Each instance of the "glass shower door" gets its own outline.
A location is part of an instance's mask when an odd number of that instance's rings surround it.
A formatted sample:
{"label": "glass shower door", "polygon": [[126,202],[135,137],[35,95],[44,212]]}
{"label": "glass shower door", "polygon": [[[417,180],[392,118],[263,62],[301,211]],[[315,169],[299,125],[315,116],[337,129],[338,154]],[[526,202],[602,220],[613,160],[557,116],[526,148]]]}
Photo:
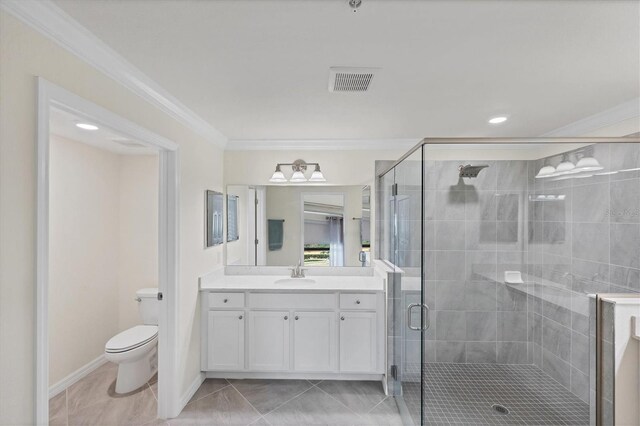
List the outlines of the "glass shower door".
{"label": "glass shower door", "polygon": [[387,258],[394,266],[395,278],[391,286],[390,297],[393,301],[392,329],[393,349],[393,365],[395,392],[399,407],[407,423],[422,424],[422,371],[424,352],[424,340],[425,330],[428,326],[428,313],[422,283],[422,237],[423,233],[422,148],[400,163],[381,179],[388,193],[384,196],[387,243],[385,247]]}

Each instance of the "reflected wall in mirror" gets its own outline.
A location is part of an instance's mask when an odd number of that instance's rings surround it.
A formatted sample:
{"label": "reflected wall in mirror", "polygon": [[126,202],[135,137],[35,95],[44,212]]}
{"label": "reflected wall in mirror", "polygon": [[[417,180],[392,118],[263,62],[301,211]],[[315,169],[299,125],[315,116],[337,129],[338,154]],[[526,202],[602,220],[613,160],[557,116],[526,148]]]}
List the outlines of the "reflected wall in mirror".
{"label": "reflected wall in mirror", "polygon": [[224,243],[223,242],[223,194],[213,191],[207,190],[205,195],[206,199],[206,224],[205,247],[210,247]]}
{"label": "reflected wall in mirror", "polygon": [[295,265],[299,261],[308,266],[370,266],[369,248],[370,224],[370,188],[366,186],[293,186],[275,185],[263,186],[229,185],[227,189],[227,197],[237,197],[237,239],[226,243],[226,265],[285,266]]}

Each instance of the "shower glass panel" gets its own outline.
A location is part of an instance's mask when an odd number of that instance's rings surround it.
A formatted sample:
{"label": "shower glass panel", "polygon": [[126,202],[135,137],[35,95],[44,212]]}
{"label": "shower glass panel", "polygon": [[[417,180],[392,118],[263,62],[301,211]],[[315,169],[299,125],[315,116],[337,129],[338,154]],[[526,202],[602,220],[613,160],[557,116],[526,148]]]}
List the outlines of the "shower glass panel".
{"label": "shower glass panel", "polygon": [[607,397],[611,393],[596,391],[596,378],[610,384],[613,368],[601,370],[596,354],[595,294],[602,293],[639,293],[640,285],[640,144],[613,137],[611,143],[524,143],[424,144],[380,178],[380,256],[393,265],[395,278],[389,287],[389,358],[397,377],[391,387],[399,406],[415,424],[606,424],[614,424],[614,402]]}

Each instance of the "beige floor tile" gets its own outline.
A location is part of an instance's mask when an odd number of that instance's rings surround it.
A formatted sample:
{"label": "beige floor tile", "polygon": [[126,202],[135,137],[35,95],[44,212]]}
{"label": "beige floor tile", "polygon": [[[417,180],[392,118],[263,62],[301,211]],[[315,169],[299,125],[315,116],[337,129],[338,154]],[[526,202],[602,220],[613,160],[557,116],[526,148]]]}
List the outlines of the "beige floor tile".
{"label": "beige floor tile", "polygon": [[392,426],[403,426],[403,423],[395,401],[393,397],[387,397],[387,398],[371,410],[370,412],[363,416],[363,425]]}
{"label": "beige floor tile", "polygon": [[74,413],[84,407],[105,402],[112,398],[115,394],[115,383],[117,375],[117,365],[109,363],[107,363],[86,377],[71,386],[67,390],[67,403],[69,414]]}
{"label": "beige floor tile", "polygon": [[331,395],[356,413],[361,415],[366,413],[386,398],[380,381],[348,381],[326,380],[316,386]]}
{"label": "beige floor tile", "polygon": [[350,425],[361,424],[363,419],[328,394],[318,388],[314,387],[265,416],[265,420],[272,425]]}
{"label": "beige floor tile", "polygon": [[94,404],[81,408],[74,412],[69,414],[69,425],[125,425],[136,424],[138,425],[155,420],[157,413],[157,403],[150,388],[147,386],[145,390],[125,396],[117,397],[112,397]]}
{"label": "beige floor tile", "polygon": [[230,382],[249,402],[255,408],[262,414],[266,414],[312,387],[312,384],[306,380],[230,380]]}
{"label": "beige floor tile", "polygon": [[187,405],[179,417],[169,421],[170,425],[247,425],[259,419],[260,415],[244,398],[240,393],[231,386],[228,386],[220,390]]}
{"label": "beige floor tile", "polygon": [[190,400],[189,402],[193,402],[221,389],[229,385],[228,381],[224,379],[206,379]]}
{"label": "beige floor tile", "polygon": [[56,426],[60,425],[65,426],[67,425],[67,409],[66,390],[59,394],[49,400],[49,422],[50,426]]}

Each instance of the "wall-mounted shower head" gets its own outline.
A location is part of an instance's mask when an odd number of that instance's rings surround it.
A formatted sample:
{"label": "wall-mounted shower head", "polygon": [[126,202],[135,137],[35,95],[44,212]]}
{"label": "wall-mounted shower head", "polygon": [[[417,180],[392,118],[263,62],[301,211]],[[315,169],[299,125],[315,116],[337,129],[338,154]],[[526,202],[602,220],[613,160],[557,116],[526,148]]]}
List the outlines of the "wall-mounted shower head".
{"label": "wall-mounted shower head", "polygon": [[481,170],[490,166],[486,165],[475,166],[467,164],[468,165],[460,165],[458,169],[459,169],[459,177],[464,178],[476,178]]}

